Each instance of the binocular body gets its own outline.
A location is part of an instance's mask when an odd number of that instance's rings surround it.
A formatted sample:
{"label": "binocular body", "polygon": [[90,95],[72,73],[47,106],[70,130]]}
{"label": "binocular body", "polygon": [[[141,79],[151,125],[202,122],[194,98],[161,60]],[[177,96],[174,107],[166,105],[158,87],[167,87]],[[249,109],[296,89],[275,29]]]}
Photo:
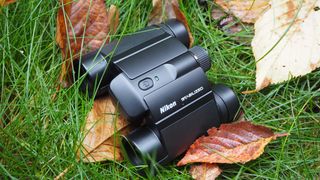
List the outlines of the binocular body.
{"label": "binocular body", "polygon": [[85,76],[80,88],[92,95],[102,95],[108,92],[119,106],[123,116],[132,123],[140,126],[122,139],[123,148],[130,161],[135,165],[149,164],[151,162],[166,164],[180,155],[193,143],[195,139],[204,134],[211,127],[232,121],[239,108],[238,99],[232,90],[223,85],[212,86],[204,73],[211,68],[211,61],[206,51],[198,46],[188,49],[189,40],[188,33],[183,24],[175,20],[169,20],[166,24],[148,27],[134,34],[112,42],[100,50],[84,55],[79,63],[74,65],[75,71]]}

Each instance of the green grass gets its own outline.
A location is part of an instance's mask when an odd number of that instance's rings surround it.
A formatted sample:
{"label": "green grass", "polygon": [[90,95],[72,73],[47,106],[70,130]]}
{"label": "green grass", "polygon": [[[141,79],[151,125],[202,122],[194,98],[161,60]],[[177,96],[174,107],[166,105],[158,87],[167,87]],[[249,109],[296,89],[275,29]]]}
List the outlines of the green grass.
{"label": "green grass", "polygon": [[[62,62],[61,52],[55,42],[56,13],[59,6],[58,1],[38,0],[21,0],[7,7],[1,8],[0,19],[0,73],[1,95],[0,118],[5,128],[0,128],[0,178],[45,179],[55,177],[65,169],[71,167],[64,177],[69,178],[114,179],[137,178],[136,172],[128,162],[120,163],[109,162],[89,163],[76,162],[75,151],[82,136],[81,131],[86,115],[92,106],[92,100],[85,98],[75,86],[68,89],[61,89],[55,101],[50,100],[54,93]],[[217,22],[210,18],[210,10],[214,4],[209,1],[209,10],[202,9],[193,1],[185,2],[181,7],[188,19],[196,44],[207,48],[212,58],[213,66],[208,75],[211,82],[218,83],[224,83],[232,87],[239,95],[246,119],[267,126],[277,132],[289,132],[291,136],[278,139],[267,146],[263,155],[256,160],[245,164],[223,165],[223,172],[220,179],[318,179],[320,175],[320,125],[319,102],[320,72],[316,71],[304,77],[295,79],[278,85],[274,85],[254,94],[242,95],[242,91],[254,89],[255,77],[255,64],[250,46],[243,45],[236,42],[217,28]],[[131,33],[145,26],[151,11],[151,1],[130,0],[132,1],[113,2],[120,7],[121,15],[120,24],[117,34],[126,33]],[[188,172],[189,167],[175,167],[173,162],[157,175],[157,179],[190,179]],[[233,36],[252,36],[252,30],[247,31]]]}

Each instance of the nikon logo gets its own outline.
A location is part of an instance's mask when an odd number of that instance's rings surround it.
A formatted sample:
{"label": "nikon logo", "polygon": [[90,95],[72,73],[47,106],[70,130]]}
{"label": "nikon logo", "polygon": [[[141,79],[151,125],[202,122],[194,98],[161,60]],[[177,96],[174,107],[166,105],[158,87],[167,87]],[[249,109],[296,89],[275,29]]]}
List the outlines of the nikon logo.
{"label": "nikon logo", "polygon": [[163,107],[160,108],[160,114],[162,114],[167,111],[171,109],[177,105],[176,101],[175,101],[171,103],[163,106]]}

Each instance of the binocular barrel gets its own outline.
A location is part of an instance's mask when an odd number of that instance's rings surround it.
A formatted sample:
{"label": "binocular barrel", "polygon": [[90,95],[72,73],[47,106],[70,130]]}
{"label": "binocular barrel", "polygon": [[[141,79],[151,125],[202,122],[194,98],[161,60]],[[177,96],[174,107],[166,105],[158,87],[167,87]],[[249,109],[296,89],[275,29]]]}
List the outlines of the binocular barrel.
{"label": "binocular barrel", "polygon": [[[187,51],[187,47],[189,46],[189,38],[188,33],[184,25],[180,22],[172,18],[165,23],[158,25],[154,25],[143,29],[131,35],[123,37],[121,40],[115,40],[98,50],[86,54],[77,61],[75,61],[73,67],[76,80],[81,81],[80,90],[88,93],[90,97],[105,95],[108,91],[108,87],[113,78],[120,74],[121,72],[133,69],[127,66],[134,66],[149,69],[160,63],[159,58],[167,52],[169,56],[181,53],[183,51]],[[145,61],[144,58],[139,60],[132,60],[135,62],[127,62],[126,59],[131,56],[146,49],[157,45],[158,44],[167,44],[168,47],[161,49],[157,48],[154,52],[149,51],[148,61]],[[171,37],[173,37],[180,43],[163,43]]]}
{"label": "binocular barrel", "polygon": [[231,89],[223,85],[216,85],[212,90],[213,99],[199,107],[195,110],[171,124],[163,128],[155,126],[143,126],[136,129],[127,136],[123,136],[122,140],[123,150],[132,164],[137,165],[166,164],[170,162],[187,150],[188,148],[197,138],[206,133],[207,129],[214,126],[218,128],[219,124],[232,122],[238,111],[239,107],[239,103],[235,94]]}

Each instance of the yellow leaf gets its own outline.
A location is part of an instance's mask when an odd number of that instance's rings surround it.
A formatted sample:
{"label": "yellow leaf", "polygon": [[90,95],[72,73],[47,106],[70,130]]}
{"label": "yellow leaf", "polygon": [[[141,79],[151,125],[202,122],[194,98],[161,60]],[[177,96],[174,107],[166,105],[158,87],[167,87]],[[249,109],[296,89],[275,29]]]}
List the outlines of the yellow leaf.
{"label": "yellow leaf", "polygon": [[290,79],[293,77],[301,76],[311,72],[320,66],[320,13],[319,9],[320,5],[320,0],[285,0],[281,1],[275,0],[270,1],[271,8],[260,17],[255,24],[255,35],[252,42],[253,51],[256,61],[256,90],[259,90],[273,84],[279,83]]}

